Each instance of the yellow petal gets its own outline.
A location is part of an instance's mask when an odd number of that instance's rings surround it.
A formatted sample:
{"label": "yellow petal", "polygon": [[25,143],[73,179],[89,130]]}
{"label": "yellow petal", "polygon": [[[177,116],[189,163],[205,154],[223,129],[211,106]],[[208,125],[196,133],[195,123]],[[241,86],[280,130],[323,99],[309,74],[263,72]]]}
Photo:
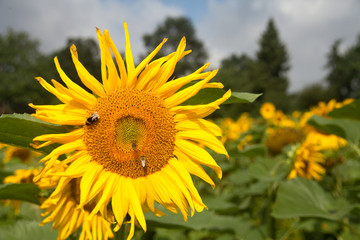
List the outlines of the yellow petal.
{"label": "yellow petal", "polygon": [[174,120],[177,122],[179,122],[186,119],[203,118],[207,116],[219,108],[218,106],[227,100],[231,95],[231,91],[229,89],[223,96],[223,97],[215,101],[208,104],[201,105],[187,106],[177,106],[170,109],[171,112],[175,113]]}
{"label": "yellow petal", "polygon": [[125,36],[126,43],[125,52],[126,60],[126,64],[128,75],[128,83],[127,87],[130,88],[133,86],[134,75],[135,73],[135,68],[132,54],[131,49],[129,34],[128,29],[126,22],[124,22]]}
{"label": "yellow petal", "polygon": [[[135,82],[135,81],[137,77],[140,73],[148,64],[158,52],[159,52],[163,45],[167,40],[166,38],[165,38],[146,58],[138,65],[134,71],[134,73],[132,77],[133,79],[128,80],[131,82]],[[137,84],[136,82],[135,85]]]}
{"label": "yellow petal", "polygon": [[130,206],[134,213],[137,219],[144,231],[146,231],[146,224],[144,214],[142,210],[141,205],[133,185],[132,180],[133,179],[125,178],[125,185],[127,190],[128,196],[130,200]]}
{"label": "yellow petal", "polygon": [[69,89],[70,94],[71,92],[71,97],[75,99],[80,102],[89,109],[92,109],[96,102],[96,98],[91,94],[86,91],[78,85],[71,80],[70,79],[65,73],[60,66],[60,65],[58,60],[56,56],[54,59],[57,70],[61,78],[67,86]]}
{"label": "yellow petal", "polygon": [[198,93],[208,81],[209,81],[216,75],[217,71],[216,69],[215,71],[211,72],[211,74],[203,80],[191,86],[176,93],[170,97],[164,100],[166,107],[171,108],[180,104]]}
{"label": "yellow petal", "polygon": [[192,161],[188,156],[184,154],[180,151],[175,150],[174,153],[176,157],[177,157],[179,161],[188,172],[200,178],[209,184],[210,184],[213,189],[215,188],[215,184],[205,171],[201,166],[201,165],[197,163]]}
{"label": "yellow petal", "polygon": [[185,140],[179,139],[177,139],[175,144],[179,151],[180,151],[188,156],[194,161],[203,165],[209,166],[211,168],[217,173],[217,177],[221,179],[222,175],[222,171],[210,154],[205,150],[197,145],[191,142]]}
{"label": "yellow petal", "polygon": [[193,120],[186,120],[180,121],[177,123],[176,124],[176,128],[181,131],[192,130],[203,130],[208,132],[216,136],[220,136],[222,135],[222,131],[220,127],[213,123],[204,119],[195,119]]}
{"label": "yellow petal", "polygon": [[105,96],[105,92],[102,85],[95,77],[91,75],[78,59],[78,56],[77,51],[75,45],[71,45],[70,49],[73,61],[80,79],[84,84],[87,87],[97,95],[101,97]]}
{"label": "yellow petal", "polygon": [[110,37],[108,32],[104,32],[105,39],[106,41],[110,47],[115,57],[119,70],[121,82],[121,87],[124,88],[125,88],[127,80],[127,73],[124,62],[120,54],[115,45]]}

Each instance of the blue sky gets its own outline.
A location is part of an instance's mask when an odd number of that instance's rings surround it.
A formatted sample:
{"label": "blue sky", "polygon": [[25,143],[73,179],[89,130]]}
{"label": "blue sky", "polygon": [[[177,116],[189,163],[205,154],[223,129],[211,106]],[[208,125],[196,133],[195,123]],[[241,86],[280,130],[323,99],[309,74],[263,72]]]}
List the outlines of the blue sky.
{"label": "blue sky", "polygon": [[154,31],[158,24],[162,23],[167,16],[186,16],[192,20],[198,37],[204,44],[210,56],[209,60],[214,68],[219,66],[221,60],[233,53],[238,54],[244,53],[253,56],[258,48],[258,40],[269,18],[273,17],[280,33],[280,37],[285,44],[290,56],[291,69],[289,73],[291,91],[296,91],[307,85],[318,82],[326,76],[326,56],[331,46],[336,39],[343,39],[341,49],[346,49],[349,45],[353,45],[360,31],[360,0],[354,0],[185,0],[181,1],[171,0],[27,0],[0,0],[0,33],[5,33],[9,27],[17,31],[26,31],[41,42],[41,50],[46,53],[63,47],[68,37],[91,37],[96,39],[95,27],[102,29],[109,29],[110,34],[120,50],[124,49],[123,21],[128,23],[133,52],[136,57],[145,51],[142,40],[143,35]]}

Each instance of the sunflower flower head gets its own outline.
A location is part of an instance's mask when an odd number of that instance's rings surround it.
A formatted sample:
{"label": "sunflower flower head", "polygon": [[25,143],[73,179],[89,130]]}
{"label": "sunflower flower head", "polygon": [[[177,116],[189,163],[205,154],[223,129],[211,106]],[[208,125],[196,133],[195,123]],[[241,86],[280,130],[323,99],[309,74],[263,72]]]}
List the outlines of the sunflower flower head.
{"label": "sunflower flower head", "polygon": [[[41,160],[46,166],[36,178],[37,181],[50,174],[52,168],[60,155],[67,154],[67,158],[60,163],[69,166],[63,171],[59,171],[55,174],[64,178],[55,191],[59,194],[44,208],[50,210],[46,213],[61,211],[55,209],[54,202],[62,197],[61,192],[68,192],[66,185],[77,179],[79,196],[76,202],[77,208],[87,210],[89,214],[88,219],[92,219],[100,214],[109,221],[115,221],[119,228],[123,224],[125,216],[130,216],[130,229],[128,240],[133,236],[135,223],[146,232],[146,225],[143,209],[148,209],[158,216],[163,215],[154,205],[158,203],[175,213],[181,212],[185,220],[196,211],[200,212],[206,208],[194,185],[190,174],[196,175],[214,187],[214,182],[205,172],[202,165],[212,168],[221,179],[222,171],[210,154],[198,145],[203,145],[221,154],[228,156],[225,148],[218,138],[221,134],[221,130],[215,123],[202,119],[215,111],[231,94],[229,90],[223,97],[207,104],[197,105],[184,105],[183,103],[204,88],[223,88],[222,83],[208,82],[216,75],[217,71],[203,72],[210,64],[205,65],[189,75],[171,80],[177,62],[191,51],[185,51],[186,42],[184,37],[175,52],[153,61],[151,61],[166,41],[166,39],[136,67],[133,60],[128,30],[125,22],[125,62],[119,53],[107,30],[103,32],[97,29],[101,53],[101,62],[102,82],[95,79],[84,67],[79,60],[75,45],[70,47],[72,58],[80,79],[91,92],[85,90],[75,83],[64,73],[56,57],[55,64],[64,85],[52,79],[53,86],[41,78],[36,78],[44,88],[56,96],[62,103],[58,105],[29,105],[36,109],[35,117],[50,123],[74,126],[74,130],[68,133],[58,134],[49,134],[36,137],[34,141],[43,142],[36,147],[43,147],[55,143],[62,144]],[[57,225],[61,232],[65,225]],[[114,215],[114,219],[107,218]],[[56,221],[55,217],[50,219]]]}
{"label": "sunflower flower head", "polygon": [[314,179],[320,181],[325,173],[325,168],[322,166],[325,162],[325,158],[323,154],[317,146],[306,140],[298,147],[295,153],[293,168],[288,176],[288,180],[294,178],[298,176],[304,177],[310,179]]}
{"label": "sunflower flower head", "polygon": [[272,129],[274,128],[268,129],[268,131],[269,135],[267,136],[266,143],[265,143],[267,148],[268,148],[271,153],[277,154],[281,152],[283,148],[289,144],[293,144],[298,142],[303,138],[303,134],[302,133],[299,129],[295,128],[287,127],[279,127],[281,128]]}
{"label": "sunflower flower head", "polygon": [[1,144],[0,149],[4,148],[4,156],[3,161],[4,163],[8,163],[11,159],[17,158],[18,159],[22,162],[25,163],[29,163],[34,156],[39,156],[39,153],[37,153],[28,149],[19,147],[12,146],[4,144]]}
{"label": "sunflower flower head", "polygon": [[269,102],[265,102],[264,105],[263,103],[260,109],[260,113],[262,117],[266,120],[268,120],[272,119],[275,115],[276,109],[274,105],[275,104],[273,104]]}
{"label": "sunflower flower head", "polygon": [[[4,178],[4,183],[18,183],[16,184],[23,183],[33,183],[33,179],[35,175],[37,175],[40,171],[41,170],[36,168],[34,169],[19,169],[15,170],[14,174],[8,176]],[[4,204],[5,206],[9,206],[13,209],[14,209],[16,214],[19,214],[20,210],[21,202],[20,200],[4,200]]]}

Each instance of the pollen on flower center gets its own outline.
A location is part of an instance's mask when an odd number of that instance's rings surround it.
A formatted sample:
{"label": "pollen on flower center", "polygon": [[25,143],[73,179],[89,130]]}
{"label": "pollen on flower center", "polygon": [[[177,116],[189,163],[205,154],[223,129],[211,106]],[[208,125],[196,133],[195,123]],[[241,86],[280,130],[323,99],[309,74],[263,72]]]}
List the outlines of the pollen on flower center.
{"label": "pollen on flower center", "polygon": [[126,177],[136,178],[151,174],[160,170],[173,156],[175,137],[176,132],[175,123],[172,116],[164,105],[162,100],[152,94],[132,89],[120,89],[114,93],[103,98],[99,98],[92,112],[97,112],[99,116],[99,120],[87,126],[84,126],[85,133],[83,139],[89,154],[93,160],[102,165],[105,169]]}
{"label": "pollen on flower center", "polygon": [[116,123],[116,143],[121,147],[130,151],[136,150],[136,149],[141,147],[146,136],[146,127],[144,122],[140,119],[135,118],[130,116],[126,116],[126,117],[119,119]]}

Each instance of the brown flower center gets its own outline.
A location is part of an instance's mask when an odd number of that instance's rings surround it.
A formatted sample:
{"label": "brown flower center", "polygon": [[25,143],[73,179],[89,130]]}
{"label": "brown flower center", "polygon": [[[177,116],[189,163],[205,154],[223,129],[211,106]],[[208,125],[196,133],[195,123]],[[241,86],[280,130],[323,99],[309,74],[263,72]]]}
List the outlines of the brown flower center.
{"label": "brown flower center", "polygon": [[83,139],[89,154],[93,160],[102,165],[105,169],[126,177],[136,178],[151,174],[160,170],[168,161],[173,155],[176,130],[174,121],[172,116],[164,105],[162,100],[152,94],[135,90],[121,89],[110,95],[99,99],[93,110],[89,115],[90,117],[95,111],[98,115],[99,119],[84,127],[85,133]]}

